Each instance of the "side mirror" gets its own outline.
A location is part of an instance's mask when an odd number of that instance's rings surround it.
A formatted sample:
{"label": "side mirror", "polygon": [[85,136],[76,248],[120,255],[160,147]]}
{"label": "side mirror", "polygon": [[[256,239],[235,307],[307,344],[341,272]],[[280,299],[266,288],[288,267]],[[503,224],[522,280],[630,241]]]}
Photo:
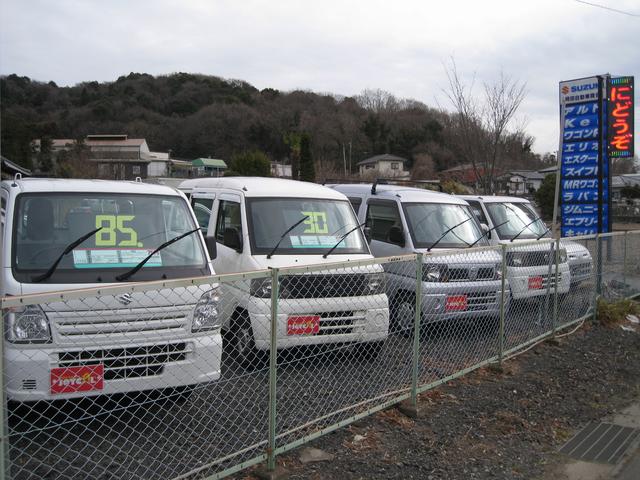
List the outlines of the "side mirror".
{"label": "side mirror", "polygon": [[486,233],[487,238],[491,238],[491,232],[487,224],[483,223],[480,224],[482,231],[483,229],[483,233]]}
{"label": "side mirror", "polygon": [[363,232],[366,240],[368,244],[370,244],[372,240],[371,229],[370,227],[366,226],[363,228]]}
{"label": "side mirror", "polygon": [[406,246],[405,245],[405,238],[404,233],[402,228],[397,226],[392,226],[389,230],[388,235],[389,241],[392,243],[397,244],[402,247]]}
{"label": "side mirror", "polygon": [[233,249],[239,253],[243,252],[242,251],[242,240],[237,229],[233,228],[225,228],[224,232],[223,241],[224,245],[228,247]]}
{"label": "side mirror", "polygon": [[205,244],[211,260],[215,259],[217,256],[217,243],[215,237],[205,236]]}

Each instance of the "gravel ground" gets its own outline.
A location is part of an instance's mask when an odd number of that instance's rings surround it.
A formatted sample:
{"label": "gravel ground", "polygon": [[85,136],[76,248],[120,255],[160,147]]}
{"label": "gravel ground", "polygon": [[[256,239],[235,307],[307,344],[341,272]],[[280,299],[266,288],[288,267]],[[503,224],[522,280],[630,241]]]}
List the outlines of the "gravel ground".
{"label": "gravel ground", "polygon": [[[357,479],[390,478],[452,479],[540,478],[562,459],[554,453],[574,432],[590,421],[600,419],[625,406],[640,396],[640,332],[627,332],[618,327],[610,328],[588,324],[571,336],[561,338],[557,344],[547,342],[506,363],[502,373],[486,368],[421,395],[420,403],[424,416],[416,420],[410,420],[393,407],[319,439],[306,446],[278,458],[278,463],[290,471],[292,479]],[[332,460],[302,464],[300,454],[310,447],[320,449],[333,456]],[[254,479],[250,470],[236,476],[243,479]]]}

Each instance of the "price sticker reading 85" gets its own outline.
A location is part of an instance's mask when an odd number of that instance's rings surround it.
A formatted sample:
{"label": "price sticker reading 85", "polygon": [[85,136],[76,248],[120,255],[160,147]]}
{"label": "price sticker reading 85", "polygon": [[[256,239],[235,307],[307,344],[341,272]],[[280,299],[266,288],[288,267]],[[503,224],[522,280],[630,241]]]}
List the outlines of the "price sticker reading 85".
{"label": "price sticker reading 85", "polygon": [[325,212],[321,212],[303,211],[302,215],[309,217],[302,223],[307,227],[303,232],[305,234],[327,234],[328,230],[327,217]]}
{"label": "price sticker reading 85", "polygon": [[[130,222],[136,217],[133,215],[96,215],[95,220],[95,224],[96,228],[103,227],[96,235],[95,245],[101,247],[111,247],[115,246],[124,247],[142,247],[143,243],[138,241],[138,236],[136,231],[132,228],[125,225],[125,222]],[[117,243],[117,231],[124,235],[128,235],[128,238],[124,239]]]}

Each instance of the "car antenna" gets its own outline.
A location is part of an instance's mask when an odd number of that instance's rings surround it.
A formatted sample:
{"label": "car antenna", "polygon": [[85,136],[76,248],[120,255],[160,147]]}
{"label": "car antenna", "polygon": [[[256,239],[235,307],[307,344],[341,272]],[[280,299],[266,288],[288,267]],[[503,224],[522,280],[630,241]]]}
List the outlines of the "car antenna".
{"label": "car antenna", "polygon": [[371,193],[372,195],[376,195],[376,190],[378,182],[378,179],[376,179],[373,183],[371,189]]}

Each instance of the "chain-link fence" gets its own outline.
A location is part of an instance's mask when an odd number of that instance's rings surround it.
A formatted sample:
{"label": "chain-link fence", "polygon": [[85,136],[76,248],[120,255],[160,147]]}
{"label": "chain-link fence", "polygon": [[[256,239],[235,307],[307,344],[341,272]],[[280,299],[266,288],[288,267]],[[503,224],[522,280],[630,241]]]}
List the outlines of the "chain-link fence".
{"label": "chain-link fence", "polygon": [[2,473],[11,478],[219,478],[264,461],[273,469],[277,455],[385,407],[406,400],[415,405],[417,394],[488,363],[500,361],[526,346],[592,315],[597,295],[612,299],[640,294],[640,231],[569,239],[511,243],[501,246],[267,270],[239,274],[2,298],[3,346]]}

